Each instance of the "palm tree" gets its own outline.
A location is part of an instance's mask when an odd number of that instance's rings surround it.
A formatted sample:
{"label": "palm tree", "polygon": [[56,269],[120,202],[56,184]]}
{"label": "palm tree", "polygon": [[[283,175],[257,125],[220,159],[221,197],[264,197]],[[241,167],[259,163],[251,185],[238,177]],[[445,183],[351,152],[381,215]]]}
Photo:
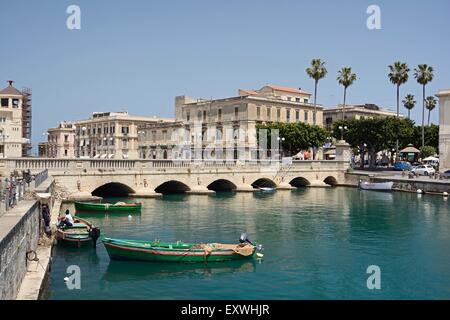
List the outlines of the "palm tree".
{"label": "palm tree", "polygon": [[409,77],[408,73],[410,70],[407,64],[399,61],[393,63],[393,65],[389,65],[388,67],[390,71],[388,75],[389,79],[392,83],[396,85],[397,93],[397,117],[399,117],[399,112],[400,90],[400,86],[408,81]]}
{"label": "palm tree", "polygon": [[344,88],[344,96],[342,114],[342,120],[346,119],[345,118],[346,95],[347,88],[353,84],[353,82],[357,80],[357,76],[354,72],[353,74],[352,71],[351,67],[345,67],[338,71],[338,75],[337,80]]}
{"label": "palm tree", "polygon": [[311,62],[311,67],[306,68],[306,73],[308,74],[310,78],[314,79],[315,83],[314,96],[314,114],[313,119],[315,125],[316,123],[316,104],[318,81],[323,78],[327,75],[327,70],[325,67],[325,62],[323,62],[319,59],[313,59]]}
{"label": "palm tree", "polygon": [[415,71],[414,75],[418,83],[422,85],[423,91],[423,97],[422,118],[422,147],[424,146],[425,140],[424,129],[425,107],[425,88],[428,83],[432,81],[434,76],[433,71],[434,71],[432,67],[425,64],[420,64],[417,68],[413,70]]}
{"label": "palm tree", "polygon": [[428,127],[430,124],[430,114],[432,110],[436,107],[437,101],[433,96],[429,96],[425,99],[426,101],[426,109],[429,111],[428,116]]}
{"label": "palm tree", "polygon": [[414,99],[414,95],[410,94],[407,94],[402,102],[404,106],[408,111],[408,119],[410,119],[410,112],[414,107],[416,103],[416,102]]}

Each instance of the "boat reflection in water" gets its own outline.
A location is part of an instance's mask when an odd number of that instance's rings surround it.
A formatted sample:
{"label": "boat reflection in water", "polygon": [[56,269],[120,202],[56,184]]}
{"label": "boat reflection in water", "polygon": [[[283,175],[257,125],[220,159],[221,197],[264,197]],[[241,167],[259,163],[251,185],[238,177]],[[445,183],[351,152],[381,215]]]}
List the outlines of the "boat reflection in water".
{"label": "boat reflection in water", "polygon": [[237,273],[256,272],[257,261],[253,260],[240,260],[206,264],[188,264],[166,263],[156,263],[117,261],[111,260],[104,275],[101,279],[108,282],[126,282],[136,280],[154,280],[169,277],[186,277],[193,278],[198,277],[200,278],[218,276],[233,273]]}

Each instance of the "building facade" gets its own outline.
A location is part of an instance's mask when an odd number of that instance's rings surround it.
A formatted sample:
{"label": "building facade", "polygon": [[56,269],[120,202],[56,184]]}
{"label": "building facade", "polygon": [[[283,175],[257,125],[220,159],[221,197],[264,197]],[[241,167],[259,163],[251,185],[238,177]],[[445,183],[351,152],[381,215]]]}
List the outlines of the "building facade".
{"label": "building facade", "polygon": [[[315,107],[310,102],[311,94],[301,89],[283,87],[271,85],[267,85],[258,90],[246,90],[240,89],[237,96],[221,99],[195,99],[185,96],[179,96],[175,98],[175,122],[169,126],[163,126],[159,125],[139,128],[142,132],[140,143],[141,157],[180,157],[198,159],[258,159],[266,157],[262,153],[257,141],[257,125],[274,122],[302,122],[310,124],[316,123],[321,126],[323,122],[323,107],[319,105]],[[164,151],[158,151],[160,145],[164,145]]]}
{"label": "building facade", "polygon": [[13,85],[13,81],[8,81],[8,86],[4,89],[0,91],[0,158],[29,156],[31,148],[31,90],[29,89],[17,90]]}
{"label": "building facade", "polygon": [[450,89],[446,90],[441,90],[437,95],[439,99],[439,157],[440,161],[439,166],[439,171],[443,172],[450,169]]}
{"label": "building facade", "polygon": [[39,152],[39,156],[43,157],[54,158],[75,158],[75,125],[70,122],[64,121],[59,124],[58,127],[49,129],[46,134],[48,138],[47,137],[47,142],[41,143],[38,146]]}
{"label": "building facade", "polygon": [[[383,109],[378,106],[374,104],[363,104],[359,105],[346,105],[344,109],[342,105],[334,108],[328,108],[323,110],[323,126],[327,131],[331,131],[334,122],[344,119],[363,119],[379,117],[388,117],[397,116],[396,112],[391,111],[387,109]],[[404,117],[401,114],[400,117]]]}
{"label": "building facade", "polygon": [[167,119],[152,117],[133,116],[125,112],[95,112],[88,120],[75,121],[75,156],[83,158],[138,159],[138,128],[148,125],[169,122],[173,122],[173,119]]}

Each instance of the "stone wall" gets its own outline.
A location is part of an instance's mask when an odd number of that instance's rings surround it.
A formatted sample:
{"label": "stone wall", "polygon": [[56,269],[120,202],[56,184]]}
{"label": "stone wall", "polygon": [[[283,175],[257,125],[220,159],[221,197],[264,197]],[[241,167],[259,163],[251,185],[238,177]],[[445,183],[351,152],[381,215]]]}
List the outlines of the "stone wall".
{"label": "stone wall", "polygon": [[[13,220],[15,217],[18,221],[2,239],[0,237],[0,300],[6,300],[15,299],[19,290],[23,278],[27,270],[27,260],[26,255],[27,251],[34,250],[37,246],[39,237],[40,223],[40,207],[38,201],[23,201],[20,205],[15,208],[16,214],[12,211],[1,218]],[[23,211],[21,213],[17,210]]]}

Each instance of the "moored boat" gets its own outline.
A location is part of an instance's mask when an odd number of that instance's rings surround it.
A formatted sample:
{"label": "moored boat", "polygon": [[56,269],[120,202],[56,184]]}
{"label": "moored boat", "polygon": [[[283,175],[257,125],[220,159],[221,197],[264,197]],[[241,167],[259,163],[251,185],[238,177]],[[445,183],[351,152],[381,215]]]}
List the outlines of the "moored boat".
{"label": "moored boat", "polygon": [[56,239],[64,243],[75,245],[79,247],[84,244],[92,243],[95,248],[96,246],[96,242],[100,235],[100,229],[95,227],[92,223],[88,222],[88,221],[78,217],[74,217],[74,222],[71,227],[65,226],[61,227],[60,225],[57,229],[56,235]]}
{"label": "moored boat", "polygon": [[142,205],[141,203],[129,203],[119,202],[114,204],[106,203],[92,203],[78,202],[74,203],[76,211],[85,211],[92,212],[90,211],[113,212],[134,212],[141,211]]}
{"label": "moored boat", "polygon": [[391,191],[393,186],[393,182],[381,182],[377,183],[373,182],[361,182],[360,180],[359,186],[361,189],[366,190],[385,191]]}
{"label": "moored boat", "polygon": [[119,239],[107,238],[102,236],[101,240],[105,247],[111,259],[116,260],[131,260],[157,262],[174,262],[197,263],[217,262],[224,261],[246,259],[252,258],[256,255],[257,247],[248,241],[242,241],[238,244],[232,244],[210,243],[206,244],[200,243],[185,243],[180,241],[174,242],[148,241]]}

